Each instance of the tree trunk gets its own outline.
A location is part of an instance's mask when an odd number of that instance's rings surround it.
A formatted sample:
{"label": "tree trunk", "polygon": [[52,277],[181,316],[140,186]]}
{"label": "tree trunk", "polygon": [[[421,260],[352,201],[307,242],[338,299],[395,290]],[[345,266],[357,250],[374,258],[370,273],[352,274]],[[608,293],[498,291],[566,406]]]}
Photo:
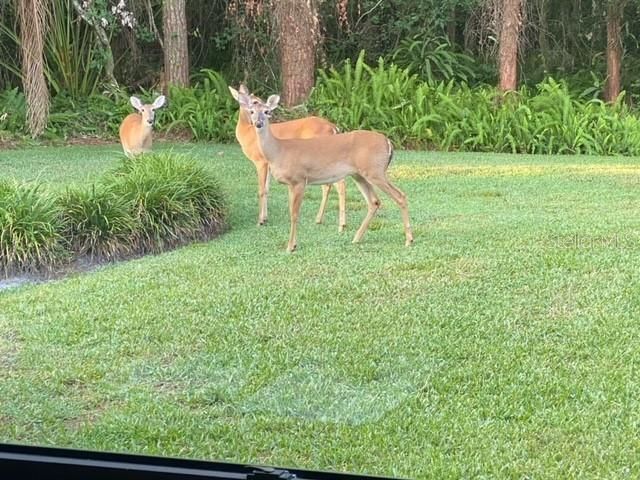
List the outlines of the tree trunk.
{"label": "tree trunk", "polygon": [[289,107],[301,104],[307,100],[315,81],[315,71],[316,49],[320,39],[318,15],[316,0],[275,0],[275,10],[280,46],[280,55],[282,86],[282,101],[284,105]]}
{"label": "tree trunk", "polygon": [[42,134],[46,126],[49,112],[50,99],[45,76],[44,54],[45,32],[48,0],[18,0],[18,13],[20,20],[20,43],[22,58],[22,79],[27,105],[27,125],[30,133],[34,138]]}
{"label": "tree trunk", "polygon": [[547,37],[548,33],[548,23],[547,4],[547,0],[537,0],[538,34],[538,41],[541,59],[545,73],[548,69],[547,61],[548,61],[550,49],[549,42]]}
{"label": "tree trunk", "polygon": [[455,45],[457,38],[457,10],[455,4],[451,9],[447,22],[446,27],[447,37],[451,45]]}
{"label": "tree trunk", "polygon": [[502,18],[500,26],[499,53],[499,89],[504,92],[517,89],[517,72],[518,50],[519,39],[522,25],[522,10],[525,0],[502,0]]}
{"label": "tree trunk", "polygon": [[117,82],[114,73],[115,65],[109,37],[99,21],[90,15],[81,4],[79,0],[73,0],[73,6],[79,16],[93,28],[97,39],[103,49],[104,73],[107,84],[111,87],[117,87]]}
{"label": "tree trunk", "polygon": [[187,26],[185,4],[185,0],[163,0],[163,7],[164,67],[166,84],[185,87],[189,86],[189,56],[187,38]]}
{"label": "tree trunk", "polygon": [[623,12],[626,0],[610,0],[607,10],[607,47],[606,51],[607,63],[607,80],[604,95],[605,100],[609,102],[614,102],[619,96],[621,89],[621,73],[622,51],[622,36],[621,36]]}

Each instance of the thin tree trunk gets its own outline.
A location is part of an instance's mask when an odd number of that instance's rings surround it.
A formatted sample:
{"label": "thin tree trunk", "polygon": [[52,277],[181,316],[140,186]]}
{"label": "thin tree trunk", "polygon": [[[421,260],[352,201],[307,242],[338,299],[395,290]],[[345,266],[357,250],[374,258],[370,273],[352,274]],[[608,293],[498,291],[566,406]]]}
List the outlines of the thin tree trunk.
{"label": "thin tree trunk", "polygon": [[49,112],[50,99],[45,76],[44,53],[45,32],[47,16],[47,0],[18,0],[18,13],[20,21],[20,29],[22,61],[22,77],[27,106],[27,125],[30,133],[34,138],[42,134],[46,126]]}
{"label": "thin tree trunk", "polygon": [[549,56],[550,47],[549,46],[549,42],[547,37],[548,33],[547,0],[538,0],[537,4],[538,10],[538,40],[542,62],[544,70],[547,71],[548,68],[547,63]]}
{"label": "thin tree trunk", "polygon": [[522,23],[522,9],[525,0],[503,0],[502,5],[502,18],[500,31],[499,50],[499,89],[502,91],[516,90],[517,86],[518,73],[517,69],[518,53],[518,47]]}
{"label": "thin tree trunk", "polygon": [[454,5],[451,9],[447,22],[446,29],[447,33],[447,37],[451,45],[455,45],[457,38],[457,10]]}
{"label": "thin tree trunk", "polygon": [[78,0],[73,0],[72,3],[76,11],[81,18],[93,28],[97,39],[101,46],[104,54],[104,72],[106,83],[111,86],[117,86],[117,82],[114,73],[115,65],[109,37],[99,21],[88,14]]}
{"label": "thin tree trunk", "polygon": [[319,21],[316,0],[275,0],[275,12],[278,29],[278,35],[280,43],[280,57],[282,84],[282,101],[284,105],[289,107],[301,104],[306,101],[314,85],[315,73],[316,49],[320,39]]}
{"label": "thin tree trunk", "polygon": [[187,38],[187,25],[185,4],[185,0],[163,0],[163,7],[164,66],[166,84],[185,87],[189,86],[189,58]]}
{"label": "thin tree trunk", "polygon": [[618,97],[621,91],[621,75],[622,53],[622,38],[621,34],[622,26],[623,11],[626,0],[610,0],[607,10],[607,48],[606,52],[607,62],[607,80],[604,95],[605,100],[609,102],[614,102]]}

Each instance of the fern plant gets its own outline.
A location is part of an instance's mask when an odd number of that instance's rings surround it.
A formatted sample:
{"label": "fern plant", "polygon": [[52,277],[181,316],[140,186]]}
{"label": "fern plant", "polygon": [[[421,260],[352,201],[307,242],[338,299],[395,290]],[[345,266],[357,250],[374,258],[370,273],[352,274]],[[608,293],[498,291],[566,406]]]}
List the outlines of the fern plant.
{"label": "fern plant", "polygon": [[187,129],[195,140],[222,141],[234,141],[235,115],[238,106],[230,95],[225,79],[218,73],[212,70],[204,69],[196,78],[196,85],[191,88],[172,87],[170,93],[171,101],[167,110],[168,121],[165,128],[169,132],[178,128]]}
{"label": "fern plant", "polygon": [[475,64],[472,57],[456,51],[446,37],[425,37],[421,35],[416,35],[410,38],[403,39],[391,58],[393,62],[415,73],[423,80],[430,84],[434,84],[441,81],[447,82],[452,80],[470,83],[476,79]]}

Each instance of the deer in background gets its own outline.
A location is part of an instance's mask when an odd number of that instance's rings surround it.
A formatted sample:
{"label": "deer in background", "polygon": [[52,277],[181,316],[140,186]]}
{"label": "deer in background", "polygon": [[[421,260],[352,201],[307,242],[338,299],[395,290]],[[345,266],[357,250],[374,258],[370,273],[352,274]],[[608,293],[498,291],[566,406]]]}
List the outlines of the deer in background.
{"label": "deer in background", "polygon": [[[246,157],[254,163],[258,176],[259,210],[258,225],[264,225],[267,220],[267,200],[269,188],[269,165],[260,148],[255,130],[251,121],[248,108],[240,102],[240,110],[236,130],[236,137]],[[295,120],[272,124],[271,128],[274,135],[281,139],[304,138],[310,138],[333,135],[337,133],[337,127],[332,123],[322,118],[312,116]],[[343,179],[335,183],[339,198],[339,232],[343,231],[346,225],[346,185]],[[316,223],[322,223],[329,195],[331,184],[321,186],[323,190],[321,204],[316,219]],[[260,98],[250,94],[244,85],[240,85],[238,90],[228,87],[232,95],[238,102],[241,95],[247,98],[252,102],[261,102]]]}
{"label": "deer in background", "polygon": [[390,182],[386,172],[393,155],[393,147],[389,139],[380,133],[362,130],[339,134],[323,138],[299,139],[282,139],[275,136],[271,130],[269,123],[272,111],[278,106],[280,96],[274,95],[270,96],[266,103],[260,102],[246,94],[239,94],[238,100],[242,108],[246,109],[256,132],[259,145],[274,178],[280,182],[288,185],[291,228],[287,250],[292,253],[297,247],[296,236],[298,218],[306,184],[327,184],[339,181],[350,175],[353,178],[367,203],[368,211],[353,239],[353,243],[359,242],[368,228],[370,222],[380,206],[380,202],[374,190],[375,185],[391,197],[400,209],[404,227],[405,245],[410,246],[413,240],[406,195]]}
{"label": "deer in background", "polygon": [[152,132],[155,119],[155,110],[161,108],[165,103],[165,98],[162,94],[151,104],[142,104],[141,100],[134,96],[130,97],[130,101],[132,105],[140,113],[131,113],[122,121],[119,131],[121,143],[125,154],[130,157],[143,153],[150,152],[152,145]]}

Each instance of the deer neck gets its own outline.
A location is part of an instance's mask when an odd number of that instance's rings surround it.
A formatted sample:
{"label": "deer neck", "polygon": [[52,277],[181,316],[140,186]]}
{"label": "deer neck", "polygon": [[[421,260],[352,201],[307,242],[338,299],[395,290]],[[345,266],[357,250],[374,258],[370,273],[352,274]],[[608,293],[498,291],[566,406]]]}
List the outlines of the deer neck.
{"label": "deer neck", "polygon": [[256,132],[260,148],[266,160],[271,164],[276,164],[281,155],[280,154],[281,148],[280,141],[272,135],[270,124],[268,123],[261,128],[256,128]]}
{"label": "deer neck", "polygon": [[239,112],[236,128],[236,137],[239,141],[244,150],[246,145],[252,143],[249,139],[255,138],[255,132],[248,112],[241,108]]}

